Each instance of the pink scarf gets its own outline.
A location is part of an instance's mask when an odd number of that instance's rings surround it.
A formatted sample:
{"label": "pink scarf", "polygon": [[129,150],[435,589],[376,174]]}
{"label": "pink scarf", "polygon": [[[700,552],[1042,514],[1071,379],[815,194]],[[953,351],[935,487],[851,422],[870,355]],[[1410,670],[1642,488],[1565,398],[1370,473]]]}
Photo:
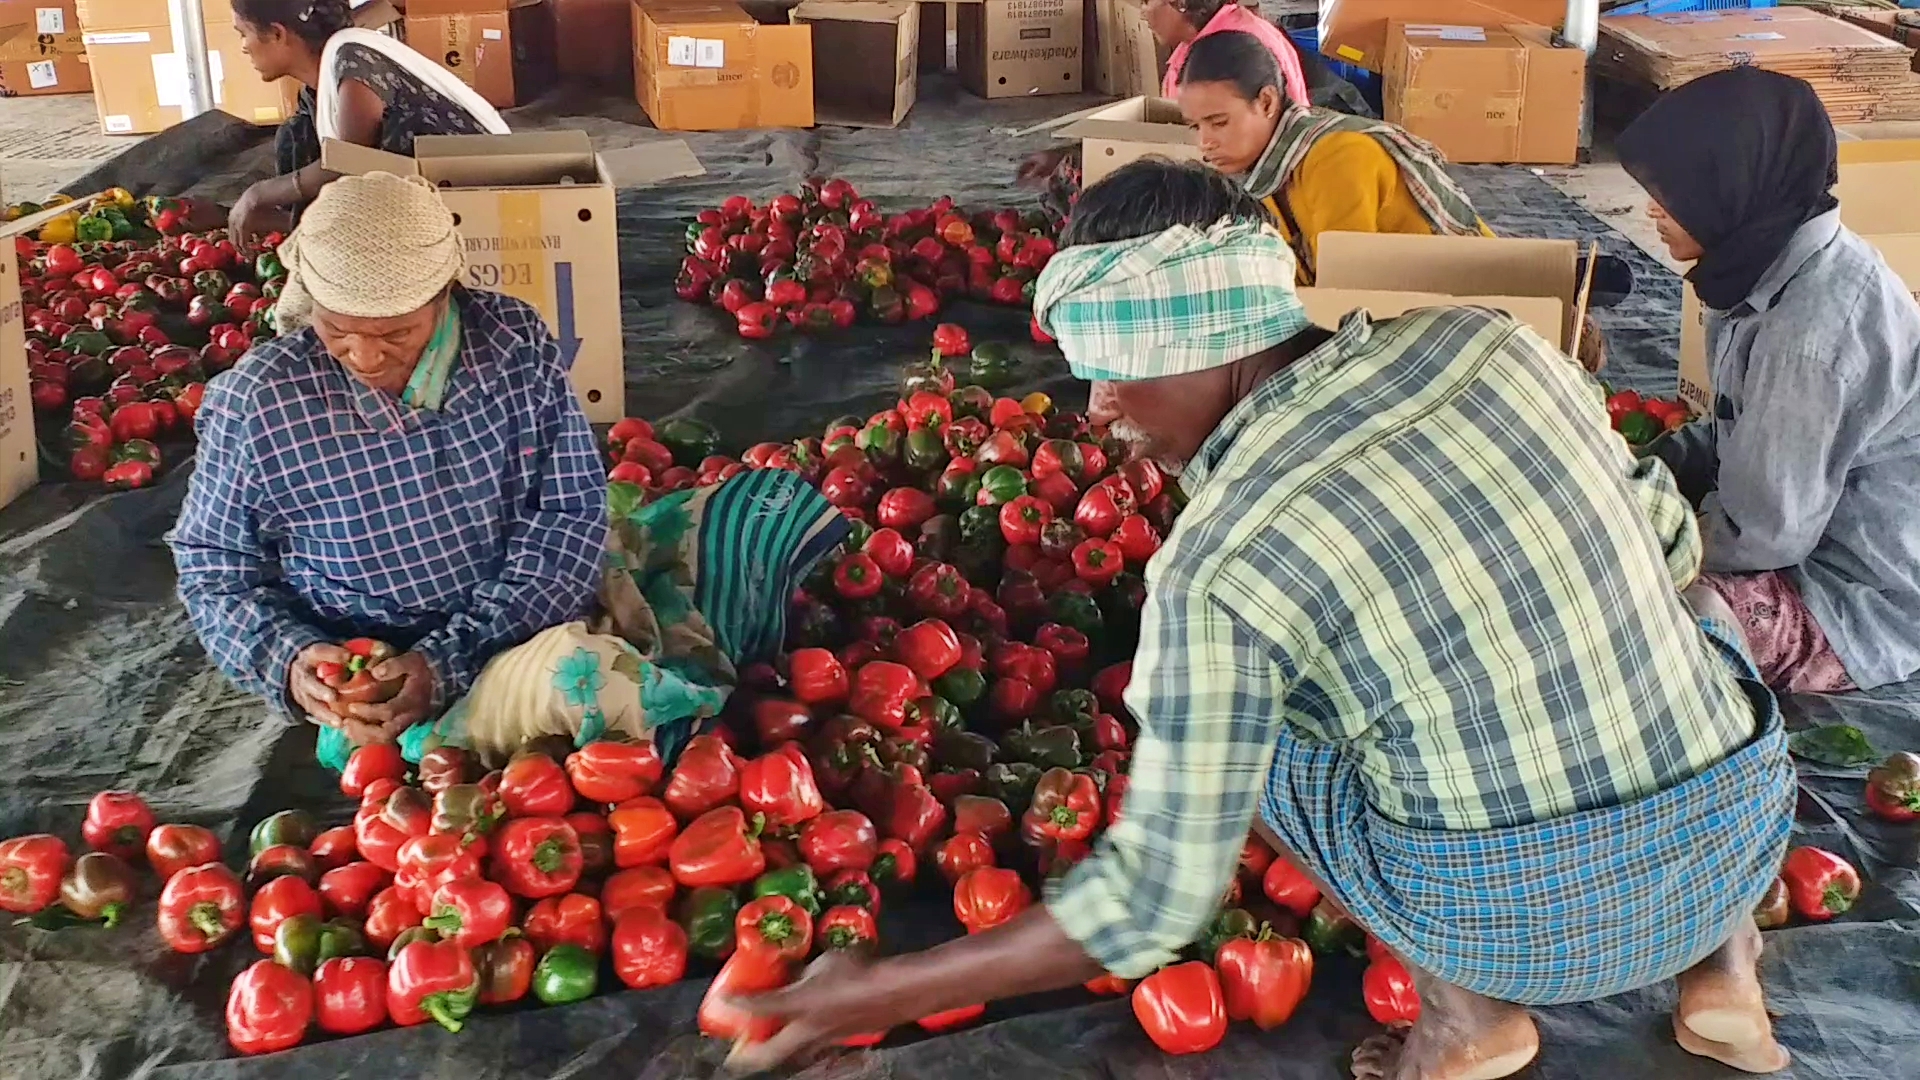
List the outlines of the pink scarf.
{"label": "pink scarf", "polygon": [[[1195,39],[1217,33],[1237,31],[1251,34],[1260,40],[1273,53],[1279,67],[1286,97],[1295,104],[1306,108],[1311,104],[1306,80],[1299,57],[1292,43],[1281,30],[1254,12],[1249,11],[1237,2],[1225,6],[1214,16]],[[1191,40],[1176,47],[1171,54],[1162,89],[1162,96],[1171,100],[1177,95],[1180,76],[1191,48]]]}

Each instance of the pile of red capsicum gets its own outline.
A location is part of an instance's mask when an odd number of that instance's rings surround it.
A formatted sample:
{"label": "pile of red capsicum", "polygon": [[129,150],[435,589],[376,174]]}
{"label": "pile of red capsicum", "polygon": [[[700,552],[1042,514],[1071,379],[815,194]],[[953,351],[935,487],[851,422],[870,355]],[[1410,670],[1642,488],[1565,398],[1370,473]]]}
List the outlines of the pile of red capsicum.
{"label": "pile of red capsicum", "polygon": [[1006,209],[965,213],[948,197],[904,213],[887,215],[843,178],[809,180],[799,193],[781,194],[760,205],[740,195],[699,214],[686,228],[687,252],[674,286],[681,299],[720,307],[735,318],[740,336],[756,340],[772,337],[783,322],[807,333],[849,328],[858,320],[895,324],[930,318],[949,302],[960,297],[1006,305],[1031,305],[1033,283],[1056,250],[1055,226],[1042,212]]}

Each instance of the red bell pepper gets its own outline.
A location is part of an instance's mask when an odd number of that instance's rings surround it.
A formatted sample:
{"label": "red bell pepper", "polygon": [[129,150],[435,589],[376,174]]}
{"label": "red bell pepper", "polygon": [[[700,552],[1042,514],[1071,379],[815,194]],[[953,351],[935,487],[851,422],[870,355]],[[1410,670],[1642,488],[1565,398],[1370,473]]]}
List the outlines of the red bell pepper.
{"label": "red bell pepper", "polygon": [[816,923],[815,936],[825,950],[858,949],[872,948],[877,942],[878,932],[875,913],[862,905],[837,905],[827,909]]}
{"label": "red bell pepper", "polygon": [[1238,866],[1240,874],[1255,881],[1262,882],[1264,892],[1264,877],[1275,858],[1274,853],[1258,836],[1250,833],[1244,842]]}
{"label": "red bell pepper", "polygon": [[1116,504],[1111,491],[1104,487],[1096,485],[1083,494],[1074,514],[1074,520],[1091,538],[1105,538],[1114,532],[1126,515]]}
{"label": "red bell pepper", "polygon": [[1089,683],[1104,710],[1117,714],[1125,711],[1123,696],[1130,682],[1132,664],[1130,660],[1101,669]]}
{"label": "red bell pepper", "polygon": [[1160,548],[1162,539],[1151,523],[1143,516],[1136,514],[1122,520],[1109,539],[1118,546],[1128,566],[1135,569],[1143,567]]}
{"label": "red bell pepper", "polygon": [[887,797],[887,811],[882,822],[884,836],[903,842],[913,852],[926,851],[941,837],[949,820],[949,810],[917,776],[910,782],[896,782],[890,785]]}
{"label": "red bell pepper", "polygon": [[825,877],[842,870],[868,870],[877,856],[879,839],[872,821],[864,815],[852,810],[833,810],[810,820],[802,829],[798,842],[800,853],[807,864],[818,875]]}
{"label": "red bell pepper", "polygon": [[579,880],[583,862],[577,834],[562,818],[513,818],[495,833],[490,876],[514,895],[528,899],[538,899],[570,892]]}
{"label": "red bell pepper", "polygon": [[739,785],[740,801],[747,812],[759,816],[769,830],[782,831],[794,829],[822,813],[826,808],[804,749],[797,743],[790,742],[746,763],[741,769]]}
{"label": "red bell pepper", "polygon": [[943,358],[963,357],[970,354],[973,347],[966,329],[956,324],[939,324],[933,332],[933,348]]}
{"label": "red bell pepper", "polygon": [[676,880],[685,887],[717,886],[729,888],[749,882],[765,870],[765,858],[758,840],[758,828],[751,828],[743,812],[737,807],[726,806],[709,811],[693,822],[674,839],[669,852],[669,866]]}
{"label": "red bell pepper", "polygon": [[986,1007],[983,1003],[944,1011],[921,1018],[916,1022],[921,1028],[931,1033],[941,1033],[963,1026],[976,1020],[985,1014]]}
{"label": "red bell pepper", "polygon": [[126,862],[136,862],[144,851],[146,841],[156,824],[153,812],[137,793],[126,791],[106,791],[97,794],[90,800],[82,827],[82,837],[89,849],[110,853]]}
{"label": "red bell pepper", "polygon": [[945,620],[927,619],[916,623],[904,630],[896,637],[893,647],[894,655],[920,678],[929,681],[939,678],[961,661],[962,652],[958,636]]}
{"label": "red bell pepper", "polygon": [[275,934],[281,922],[296,915],[306,914],[319,918],[323,916],[323,905],[319,894],[303,879],[293,876],[282,876],[268,882],[253,896],[249,919],[256,947],[261,953],[272,954]]}
{"label": "red bell pepper", "polygon": [[674,984],[684,977],[688,960],[688,938],[685,930],[660,910],[642,907],[623,912],[615,921],[611,937],[611,957],[615,974],[629,989],[643,989]]}
{"label": "red bell pepper", "polygon": [[957,833],[942,843],[936,852],[935,862],[942,876],[950,885],[955,884],[972,871],[995,866],[995,852],[987,839],[976,833]]}
{"label": "red bell pepper", "polygon": [[476,1003],[479,990],[479,980],[468,950],[450,942],[413,941],[402,950],[389,967],[388,988],[388,1010],[394,1024],[411,1027],[434,1019],[450,1032],[459,1032]]}
{"label": "red bell pepper", "polygon": [[698,735],[689,740],[682,752],[662,797],[663,801],[682,822],[689,822],[736,797],[739,793],[740,759],[719,735]]}
{"label": "red bell pepper", "polygon": [[398,851],[409,839],[429,835],[432,819],[431,802],[418,788],[396,787],[384,800],[370,804],[365,802],[355,816],[356,847],[364,858],[390,871],[399,870]]}
{"label": "red bell pepper", "polygon": [[1165,486],[1164,473],[1156,462],[1146,457],[1137,457],[1123,464],[1119,470],[1119,476],[1126,481],[1138,505],[1143,506],[1159,498]]}
{"label": "red bell pepper", "polygon": [[210,863],[179,871],[169,879],[160,896],[158,910],[158,926],[161,937],[173,951],[188,954],[207,952],[223,943],[247,921],[247,904],[244,887],[238,877],[223,864]]}
{"label": "red bell pepper", "polygon": [[577,893],[570,893],[563,896],[546,898],[533,905],[522,922],[522,929],[526,936],[543,954],[559,944],[572,944],[597,956],[605,950],[606,934],[600,902],[593,897]]}
{"label": "red bell pepper", "polygon": [[314,987],[307,978],[270,960],[260,960],[244,971],[231,985],[225,1012],[228,1042],[243,1055],[272,1053],[296,1046],[303,1040],[314,1013]]}
{"label": "red bell pepper", "polygon": [[707,1036],[739,1043],[765,1042],[783,1026],[780,1020],[750,1014],[729,1004],[728,999],[762,993],[783,987],[792,980],[792,965],[775,950],[739,950],[729,957],[710,985],[698,1009],[697,1018],[700,1031]]}
{"label": "red bell pepper", "polygon": [[910,703],[928,692],[923,680],[908,666],[887,661],[875,661],[862,667],[856,672],[848,708],[852,714],[887,731],[895,731],[904,726],[906,709]]}
{"label": "red bell pepper", "polygon": [[575,811],[562,818],[575,830],[582,854],[582,876],[586,878],[602,877],[614,869],[614,851],[615,837],[606,817],[595,811]]}
{"label": "red bell pepper", "polygon": [[1204,1052],[1217,1046],[1224,1038],[1228,1023],[1222,985],[1213,968],[1203,962],[1192,961],[1165,968],[1141,981],[1132,994],[1132,1006],[1136,1017],[1151,1040],[1166,1054],[1180,1055]]}
{"label": "red bell pepper", "polygon": [[343,826],[324,830],[314,838],[308,848],[309,853],[323,872],[339,868],[358,860],[357,841],[352,828]]}
{"label": "red bell pepper", "polygon": [[1031,495],[1021,495],[1002,505],[999,512],[999,523],[1002,534],[1009,545],[1038,545],[1043,530],[1053,519],[1053,508],[1046,501]]}
{"label": "red bell pepper", "polygon": [[383,806],[392,793],[402,786],[400,781],[380,777],[370,782],[360,798],[360,808],[371,806]]}
{"label": "red bell pepper", "polygon": [[969,933],[977,933],[1005,923],[1032,904],[1032,895],[1015,870],[988,867],[973,870],[956,882],[954,893],[954,908],[956,916]]}
{"label": "red bell pepper", "polygon": [[651,797],[642,797],[620,803],[607,817],[607,824],[613,831],[613,857],[615,865],[624,869],[644,866],[665,864],[672,843],[679,831],[678,822],[662,801]]}
{"label": "red bell pepper", "polygon": [[[193,825],[161,824],[149,834],[146,846],[147,863],[163,883],[182,870],[219,861],[221,856],[220,842],[216,835],[204,827]],[[0,897],[0,908],[5,908],[4,899]]]}
{"label": "red bell pepper", "polygon": [[513,901],[505,889],[497,883],[474,877],[464,877],[441,884],[432,896],[432,913],[421,924],[437,933],[441,939],[469,949],[498,939],[509,929],[513,915]]}
{"label": "red bell pepper", "polygon": [[369,957],[332,957],[321,963],[313,978],[315,1024],[324,1032],[335,1035],[356,1035],[371,1031],[385,1024],[389,1018],[386,997],[388,971],[385,961]]}
{"label": "red bell pepper", "polygon": [[432,913],[435,894],[444,883],[462,878],[482,876],[487,848],[485,843],[449,834],[432,834],[410,840],[401,848],[395,882],[412,900],[424,916]]}
{"label": "red bell pepper", "polygon": [[1866,801],[1870,810],[1885,820],[1904,823],[1920,818],[1920,755],[1909,752],[1891,754],[1884,763],[1869,771],[1866,787]]}
{"label": "red bell pepper", "polygon": [[1781,876],[1785,880],[1793,910],[1802,917],[1816,921],[1826,921],[1849,910],[1860,894],[1862,886],[1858,871],[1845,859],[1821,849],[1803,846],[1792,849],[1786,856]]}
{"label": "red bell pepper", "polygon": [[564,768],[547,754],[531,751],[523,751],[512,758],[502,772],[499,794],[508,814],[513,817],[562,817],[572,811],[577,796]]}
{"label": "red bell pepper", "polygon": [[1363,974],[1362,987],[1363,1000],[1370,1015],[1381,1024],[1395,1026],[1411,1024],[1418,1020],[1421,1008],[1420,997],[1411,975],[1398,959],[1389,954],[1376,956]]}
{"label": "red bell pepper", "polygon": [[988,696],[989,713],[997,720],[1006,725],[1016,724],[1031,717],[1039,707],[1041,694],[1033,685],[1024,679],[1016,678],[1000,678],[992,684]]}
{"label": "red bell pepper", "polygon": [[369,943],[384,951],[390,947],[395,939],[403,932],[421,925],[424,917],[409,892],[396,887],[388,887],[375,894],[367,905],[363,931]]}
{"label": "red bell pepper", "polygon": [[60,885],[69,861],[69,852],[63,840],[48,834],[34,834],[0,841],[0,910],[27,915],[35,914],[52,904],[59,894]]}
{"label": "red bell pepper", "polygon": [[651,742],[627,743],[596,740],[567,757],[566,771],[574,789],[580,797],[592,803],[613,804],[648,794],[663,776],[664,768],[660,755]]}
{"label": "red bell pepper", "polygon": [[862,552],[854,552],[845,556],[838,562],[833,571],[834,590],[842,597],[849,600],[865,599],[876,595],[880,592],[885,580],[885,576],[874,559]]}
{"label": "red bell pepper", "polygon": [[509,932],[509,936],[472,950],[470,954],[478,982],[477,1002],[482,1005],[510,1004],[524,999],[530,990],[538,956],[535,946],[523,936]]}
{"label": "red bell pepper", "polygon": [[1053,693],[1058,683],[1058,665],[1053,653],[1044,648],[1017,642],[1009,642],[995,649],[992,660],[994,674],[1003,680],[1018,679],[1028,684],[1039,697],[1046,697]]}
{"label": "red bell pepper", "polygon": [[789,676],[794,696],[803,703],[814,706],[832,705],[845,701],[849,692],[849,678],[845,669],[831,651],[823,648],[804,648],[796,650],[788,656]]}
{"label": "red bell pepper", "polygon": [[990,841],[1012,834],[1013,825],[1012,816],[1005,803],[998,799],[986,795],[962,795],[954,801],[953,827],[955,834],[976,833]]}
{"label": "red bell pepper", "polygon": [[933,497],[928,493],[917,488],[901,487],[888,490],[881,498],[878,505],[876,516],[880,526],[903,530],[915,529],[936,515],[937,509]]}
{"label": "red bell pepper", "polygon": [[340,777],[340,787],[343,793],[355,799],[361,798],[374,780],[388,779],[398,783],[404,779],[408,767],[396,743],[371,743],[355,749],[350,755]]}
{"label": "red bell pepper", "polygon": [[600,899],[605,918],[610,922],[615,922],[628,910],[645,907],[666,911],[673,900],[678,887],[670,871],[663,865],[652,865],[620,870],[609,876],[603,884]]}
{"label": "red bell pepper", "polygon": [[1031,843],[1057,843],[1063,841],[1084,841],[1091,837],[1102,816],[1101,794],[1092,776],[1053,767],[1044,773],[1036,786],[1032,801],[1022,820],[1023,836]]}
{"label": "red bell pepper", "polygon": [[910,573],[915,556],[913,546],[898,529],[882,528],[877,530],[870,536],[862,549],[887,577],[903,580]]}
{"label": "red bell pepper", "polygon": [[1086,635],[1079,630],[1054,623],[1045,623],[1035,631],[1034,645],[1052,654],[1056,662],[1056,668],[1078,669],[1089,660],[1091,645]]}
{"label": "red bell pepper", "polygon": [[1310,988],[1313,970],[1313,956],[1305,941],[1276,937],[1265,927],[1257,938],[1234,938],[1220,947],[1215,960],[1229,1020],[1252,1020],[1263,1032],[1279,1026],[1289,1019]]}
{"label": "red bell pepper", "polygon": [[1088,538],[1075,547],[1071,554],[1075,575],[1098,589],[1112,582],[1125,568],[1125,559],[1120,545],[1110,540]]}
{"label": "red bell pepper", "polygon": [[1097,995],[1111,997],[1128,993],[1135,984],[1135,980],[1129,980],[1107,973],[1087,981],[1083,985],[1086,990]]}
{"label": "red bell pepper", "polygon": [[1270,901],[1304,919],[1311,913],[1321,900],[1321,893],[1311,880],[1284,857],[1272,857],[1262,879],[1262,891]]}
{"label": "red bell pepper", "polygon": [[874,881],[884,889],[909,889],[916,880],[918,869],[918,857],[914,849],[901,839],[888,838],[880,841],[876,856],[869,870]]}
{"label": "red bell pepper", "polygon": [[742,907],[736,917],[735,926],[737,948],[741,950],[769,950],[788,960],[803,961],[811,950],[813,935],[812,919],[806,910],[790,897],[778,894],[757,899]]}
{"label": "red bell pepper", "polygon": [[957,568],[941,563],[929,563],[913,573],[908,583],[908,597],[916,609],[930,616],[951,620],[965,613],[971,597],[972,588]]}
{"label": "red bell pepper", "polygon": [[393,883],[394,876],[371,862],[359,861],[326,872],[321,878],[317,890],[329,912],[336,916],[342,916],[358,920],[365,918],[373,897]]}

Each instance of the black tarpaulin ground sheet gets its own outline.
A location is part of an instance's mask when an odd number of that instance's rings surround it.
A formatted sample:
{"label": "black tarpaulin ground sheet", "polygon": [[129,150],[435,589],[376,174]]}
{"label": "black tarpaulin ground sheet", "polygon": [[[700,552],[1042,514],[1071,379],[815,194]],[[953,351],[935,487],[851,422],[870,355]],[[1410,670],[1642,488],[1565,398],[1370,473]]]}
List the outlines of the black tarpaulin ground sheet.
{"label": "black tarpaulin ground sheet", "polygon": [[[161,540],[186,484],[180,469],[156,489],[114,497],[48,484],[0,515],[0,836],[50,829],[74,840],[85,801],[103,787],[138,788],[165,820],[200,823],[220,831],[237,866],[251,825],[271,811],[302,805],[344,822],[349,808],[312,758],[313,730],[282,725],[211,669],[174,598],[170,562]],[[412,1076],[451,1080],[709,1076],[724,1049],[699,1037],[693,1019],[705,978],[655,992],[609,992],[576,1006],[486,1014],[457,1036],[424,1027],[323,1042],[259,1059],[231,1058],[221,1016],[229,978],[256,957],[244,941],[201,959],[167,953],[152,928],[151,885],[146,901],[118,931],[0,929],[0,1077],[186,1080]],[[806,432],[834,414],[868,412],[890,398],[897,366],[924,347],[925,327],[748,345],[713,313],[677,302],[670,291],[683,220],[732,192],[764,199],[814,173],[843,175],[886,204],[922,203],[942,193],[974,206],[1027,201],[1010,183],[1016,156],[1047,143],[999,133],[1086,103],[1069,99],[988,106],[935,83],[900,131],[748,132],[690,138],[709,175],[696,181],[621,193],[619,205],[630,412],[658,418],[680,411],[716,422],[731,446]],[[1875,823],[1862,812],[1860,772],[1805,770],[1801,836],[1859,860],[1873,881],[1863,904],[1839,924],[1770,934],[1766,984],[1800,1080],[1861,1080],[1920,1075],[1920,902],[1915,830]],[[1344,1077],[1347,1052],[1373,1028],[1358,1003],[1358,967],[1329,961],[1298,1016],[1267,1035],[1240,1024],[1213,1053],[1174,1060],[1156,1052],[1120,1000],[1097,1001],[1078,991],[996,1006],[983,1026],[942,1037],[908,1038],[812,1066],[813,1077],[1144,1077],[1303,1080]],[[1636,265],[1637,295],[1601,316],[1614,350],[1614,378],[1651,390],[1672,386],[1678,287],[1672,277],[1526,170],[1477,168],[1461,174],[1494,227],[1511,235],[1600,237]],[[1699,1080],[1733,1074],[1680,1052],[1669,1033],[1670,985],[1597,1003],[1542,1011],[1543,1054],[1526,1076],[1574,1080],[1656,1077]],[[113,167],[128,186],[194,190],[230,200],[249,171],[264,168],[264,149],[203,128],[162,138]],[[1796,722],[1852,722],[1884,750],[1920,744],[1920,691],[1792,702]],[[606,146],[651,139],[630,103],[582,102],[521,111],[517,126],[586,127]],[[919,947],[958,931],[941,904],[890,914],[883,932],[897,948]],[[954,314],[980,337],[1025,341],[1023,315],[965,305]],[[1026,383],[1073,393],[1057,356],[1024,350]]]}

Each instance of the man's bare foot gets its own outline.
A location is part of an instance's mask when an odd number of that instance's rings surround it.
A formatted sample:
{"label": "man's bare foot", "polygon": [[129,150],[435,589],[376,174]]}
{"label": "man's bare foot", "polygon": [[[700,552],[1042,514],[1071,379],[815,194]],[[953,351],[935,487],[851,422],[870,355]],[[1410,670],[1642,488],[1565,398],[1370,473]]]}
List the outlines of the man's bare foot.
{"label": "man's bare foot", "polygon": [[1758,977],[1758,963],[1763,943],[1759,932],[1749,919],[1717,952],[1678,977],[1679,999],[1673,1022],[1676,1041],[1689,1053],[1710,1058],[1749,1073],[1771,1073],[1785,1068],[1790,1060],[1788,1052],[1775,1041]]}
{"label": "man's bare foot", "polygon": [[1354,1080],[1499,1080],[1522,1070],[1538,1055],[1538,1032],[1525,1008],[1484,998],[1416,972],[1422,1000],[1420,1019],[1409,1028],[1394,1028],[1366,1040],[1353,1053]]}

